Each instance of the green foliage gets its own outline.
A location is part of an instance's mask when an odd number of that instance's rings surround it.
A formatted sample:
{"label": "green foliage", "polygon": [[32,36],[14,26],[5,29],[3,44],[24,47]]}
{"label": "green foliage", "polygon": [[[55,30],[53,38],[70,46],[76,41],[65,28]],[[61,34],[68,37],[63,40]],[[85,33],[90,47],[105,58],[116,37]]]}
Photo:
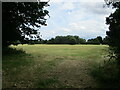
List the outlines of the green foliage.
{"label": "green foliage", "polygon": [[33,41],[35,45],[36,44],[72,44],[70,45],[79,44],[99,44],[97,45],[102,44],[107,44],[108,43],[107,40],[109,39],[105,38],[103,40],[101,36],[95,37],[97,38],[89,39],[87,42],[86,39],[81,38],[78,36],[66,35],[68,36],[57,36],[54,38],[52,38],[48,40],[42,40],[41,37],[39,41],[35,40],[28,40],[28,42],[26,43],[32,44]]}
{"label": "green foliage", "polygon": [[[55,39],[53,38],[52,38],[48,40],[49,41],[45,43],[49,44],[54,44],[55,43]],[[44,44],[44,43],[43,42],[43,44]]]}
{"label": "green foliage", "polygon": [[108,44],[109,41],[107,35],[104,39],[103,37],[103,44]]}
{"label": "green foliage", "polygon": [[2,30],[3,28],[2,36],[3,46],[7,46],[12,44],[15,41],[20,40],[18,41],[23,41],[25,39],[25,35],[29,35],[35,33],[33,34],[37,34],[37,31],[32,28],[29,27],[31,26],[36,27],[40,27],[41,25],[45,25],[45,26],[47,25],[46,22],[45,16],[48,15],[49,12],[46,10],[43,9],[45,8],[43,7],[48,6],[47,2],[39,2],[41,3],[33,2],[3,2],[2,5]]}
{"label": "green foliage", "polygon": [[98,38],[93,38],[95,39],[88,39],[87,44],[98,44],[99,46],[100,42]]}
{"label": "green foliage", "polygon": [[67,37],[66,37],[68,41],[67,42],[67,43],[72,45],[77,43],[76,40],[77,39],[73,36],[68,35]]}
{"label": "green foliage", "polygon": [[103,37],[99,36],[96,38],[98,39],[100,44],[104,43],[103,42],[102,38]]}
{"label": "green foliage", "polygon": [[106,24],[109,25],[109,31],[105,32],[107,33],[108,41],[109,39],[108,45],[109,43],[110,48],[114,48],[112,50],[115,55],[116,53],[118,65],[120,66],[120,2],[115,2],[107,0],[109,1],[109,5],[110,4],[114,7],[112,8],[116,8],[115,12],[111,14],[110,15],[110,16],[106,18]]}
{"label": "green foliage", "polygon": [[120,83],[119,82],[119,78],[118,71],[119,71],[117,66],[116,63],[116,61],[115,63],[112,59],[111,61],[105,61],[103,64],[94,66],[94,68],[92,70],[91,75],[96,79],[99,84],[100,82],[100,86],[98,87],[103,87],[104,88],[105,87],[110,88],[114,88],[112,87],[117,88],[118,88]]}
{"label": "green foliage", "polygon": [[86,40],[82,38],[78,38],[80,37],[78,36],[66,35],[68,36],[57,36],[54,38],[52,38],[48,40],[44,40],[43,39],[42,44],[72,44],[70,45],[77,44],[85,44],[86,42]]}
{"label": "green foliage", "polygon": [[76,44],[79,44],[80,41],[79,38],[80,40],[79,36],[74,36],[74,37],[76,40]]}
{"label": "green foliage", "polygon": [[82,38],[79,38],[79,44],[86,44],[86,40]]}
{"label": "green foliage", "polygon": [[[55,38],[51,38],[50,41],[49,39],[47,44],[71,44],[71,45],[79,43],[79,37],[77,41],[76,37],[69,35],[67,36],[56,36]],[[78,37],[78,36],[77,35],[77,37]]]}

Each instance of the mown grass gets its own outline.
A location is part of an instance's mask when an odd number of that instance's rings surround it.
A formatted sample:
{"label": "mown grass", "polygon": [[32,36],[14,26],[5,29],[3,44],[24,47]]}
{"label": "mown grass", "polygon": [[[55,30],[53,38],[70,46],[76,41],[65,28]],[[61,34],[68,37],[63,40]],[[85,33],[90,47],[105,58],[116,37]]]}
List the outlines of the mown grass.
{"label": "mown grass", "polygon": [[[100,64],[104,62],[103,54],[104,55],[105,54],[104,51],[108,46],[104,45],[19,45],[17,46],[11,46],[12,48],[16,48],[17,50],[21,49],[26,52],[22,53],[16,54],[10,54],[3,56],[3,88],[10,87],[14,87],[21,88],[25,87],[34,88],[54,88],[52,87],[59,88],[70,88],[68,87],[77,88],[87,88],[92,87],[94,88],[99,86],[95,80],[94,79],[95,76],[98,76],[94,74],[96,69],[94,71],[92,74],[94,77],[91,76],[91,73],[93,69],[93,67],[97,68]],[[95,72],[98,73],[100,72]]]}

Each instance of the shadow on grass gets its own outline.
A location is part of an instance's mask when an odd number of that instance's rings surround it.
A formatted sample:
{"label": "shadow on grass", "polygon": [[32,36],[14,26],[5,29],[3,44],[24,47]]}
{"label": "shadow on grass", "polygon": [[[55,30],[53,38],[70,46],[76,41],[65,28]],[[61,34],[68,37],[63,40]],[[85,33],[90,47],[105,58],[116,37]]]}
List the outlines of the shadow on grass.
{"label": "shadow on grass", "polygon": [[3,56],[8,55],[15,55],[13,54],[18,55],[22,54],[23,55],[27,53],[21,49],[17,50],[19,49],[8,47],[3,47],[2,50],[2,54]]}
{"label": "shadow on grass", "polygon": [[33,57],[29,54],[28,54],[24,51],[22,49],[18,49],[9,47],[4,47],[2,50],[2,60],[3,68],[2,66],[3,70],[7,68],[8,69],[17,68],[21,66],[27,66],[29,64],[33,63],[32,60]]}
{"label": "shadow on grass", "polygon": [[[27,75],[22,73],[24,73],[25,70],[26,72],[27,73],[31,73],[28,71],[30,67],[34,64],[33,57],[34,56],[30,56],[32,55],[26,53],[26,52],[21,49],[17,50],[19,49],[12,48],[8,47],[10,48],[3,48],[3,52],[1,53],[3,53],[2,62],[2,87],[5,88],[9,88],[18,87],[16,86],[18,83],[18,86],[21,81],[26,81],[27,84],[27,81],[25,79],[30,76],[28,76],[28,74],[26,78],[24,75]],[[27,72],[26,70],[27,68]],[[21,76],[22,74],[23,76]]]}
{"label": "shadow on grass", "polygon": [[108,61],[106,62],[100,66],[98,66],[96,65],[93,69],[91,73],[91,74],[99,84],[99,87],[102,88],[119,88],[120,86],[118,71],[119,71],[117,65],[115,61]]}

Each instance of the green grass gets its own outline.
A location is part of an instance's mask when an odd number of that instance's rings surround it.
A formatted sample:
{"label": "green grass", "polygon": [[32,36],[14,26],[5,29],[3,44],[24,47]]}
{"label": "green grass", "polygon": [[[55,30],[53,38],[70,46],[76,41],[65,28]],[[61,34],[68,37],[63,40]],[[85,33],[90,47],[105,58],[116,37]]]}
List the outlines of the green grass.
{"label": "green grass", "polygon": [[17,46],[11,46],[12,48],[21,49],[25,51],[27,53],[21,53],[17,55],[15,54],[11,54],[3,56],[3,88],[10,87],[8,88],[15,87],[22,88],[27,87],[32,88],[54,88],[52,87],[59,88],[67,88],[71,87],[76,88],[80,88],[99,87],[99,86],[94,79],[90,74],[90,71],[91,73],[93,67],[97,66],[104,61],[103,55],[105,54],[104,51],[108,46],[104,45],[19,45]]}
{"label": "green grass", "polygon": [[119,70],[115,61],[108,61],[106,62],[100,66],[94,66],[94,67],[91,72],[91,74],[96,80],[98,84],[99,82],[99,87],[108,88],[120,88],[119,76],[118,71]]}

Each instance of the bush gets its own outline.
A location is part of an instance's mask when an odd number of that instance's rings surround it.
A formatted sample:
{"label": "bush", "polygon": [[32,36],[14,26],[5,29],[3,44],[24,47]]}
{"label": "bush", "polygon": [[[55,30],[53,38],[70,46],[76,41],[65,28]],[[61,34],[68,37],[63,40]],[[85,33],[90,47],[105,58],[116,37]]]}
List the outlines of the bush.
{"label": "bush", "polygon": [[94,67],[91,73],[94,78],[98,81],[101,86],[99,87],[103,86],[101,87],[114,88],[115,87],[116,88],[120,87],[119,84],[120,84],[119,81],[119,75],[118,74],[119,70],[117,66],[115,61],[107,61],[105,62],[104,63],[104,64]]}

